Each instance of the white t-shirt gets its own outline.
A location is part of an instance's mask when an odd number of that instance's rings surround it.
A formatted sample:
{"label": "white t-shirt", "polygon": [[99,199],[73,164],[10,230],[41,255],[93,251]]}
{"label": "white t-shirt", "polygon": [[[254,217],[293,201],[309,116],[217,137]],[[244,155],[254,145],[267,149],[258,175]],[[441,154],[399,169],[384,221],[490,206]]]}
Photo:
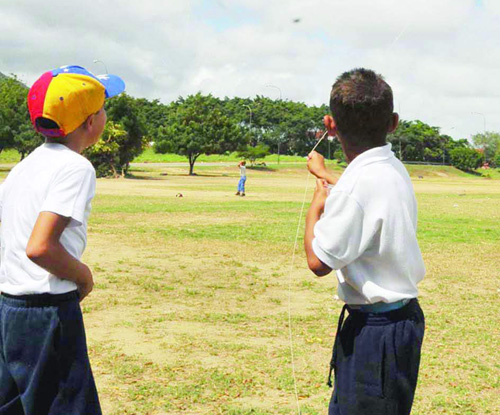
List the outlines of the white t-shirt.
{"label": "white t-shirt", "polygon": [[246,166],[242,166],[244,165],[240,166],[240,177],[242,178],[246,178]]}
{"label": "white t-shirt", "polygon": [[82,156],[61,144],[43,144],[22,161],[14,167],[6,179],[0,186],[0,291],[14,295],[45,293],[60,294],[75,290],[76,284],[67,280],[59,279],[34,263],[26,256],[26,247],[36,221],[41,211],[52,212],[72,219],[62,234],[60,240],[66,251],[79,260],[86,246],[87,234],[87,222],[91,208],[91,201],[94,196],[96,179],[94,169],[90,162]]}
{"label": "white t-shirt", "polygon": [[315,254],[324,264],[337,271],[339,297],[348,304],[367,304],[379,302],[393,302],[404,299],[418,297],[417,283],[425,276],[425,268],[416,237],[417,221],[417,206],[412,183],[404,166],[394,155],[391,150],[391,144],[381,147],[373,148],[356,157],[348,166],[326,200],[324,214],[315,226],[312,246]]}

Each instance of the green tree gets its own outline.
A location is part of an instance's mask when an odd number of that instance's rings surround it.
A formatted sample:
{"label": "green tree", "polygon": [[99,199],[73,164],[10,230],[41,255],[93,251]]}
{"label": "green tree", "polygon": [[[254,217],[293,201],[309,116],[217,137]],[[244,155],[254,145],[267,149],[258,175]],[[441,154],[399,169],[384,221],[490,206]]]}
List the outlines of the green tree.
{"label": "green tree", "polygon": [[494,162],[495,163],[493,163],[495,167],[500,168],[500,148],[495,155]]}
{"label": "green tree", "polygon": [[452,165],[463,171],[473,171],[482,165],[484,161],[484,155],[475,149],[464,147],[457,147],[450,151],[450,157]]}
{"label": "green tree", "polygon": [[20,153],[22,158],[44,142],[43,136],[35,131],[31,124],[26,101],[28,92],[27,87],[23,84],[14,76],[12,77],[4,77],[0,79],[0,153],[3,149],[10,148],[16,149]]}
{"label": "green tree", "polygon": [[103,134],[97,143],[93,146],[87,149],[84,154],[92,163],[96,171],[97,177],[118,176],[122,173],[120,161],[120,146],[127,138],[127,133],[119,123],[108,121],[105,127]]}
{"label": "green tree", "polygon": [[221,154],[243,148],[248,143],[249,137],[242,127],[223,113],[223,106],[220,100],[211,95],[205,96],[199,93],[185,98],[179,98],[172,106],[169,111],[169,117],[165,121],[165,125],[159,127],[156,134],[155,151],[161,153],[171,152],[182,155],[187,156],[189,161],[189,174],[193,176],[194,165],[198,157],[202,154]]}
{"label": "green tree", "polygon": [[[225,113],[249,132],[252,146],[262,143],[268,145],[271,153],[286,154],[297,154],[306,155],[319,138],[317,133],[323,130],[323,116],[330,112],[327,106],[316,107],[309,107],[303,103],[283,100],[272,100],[266,97],[258,96],[254,99],[246,98],[226,98],[223,102]],[[328,143],[326,139],[317,149],[325,154],[328,150]],[[336,142],[330,145],[332,151],[336,150]]]}
{"label": "green tree", "polygon": [[118,155],[117,172],[122,175],[127,175],[131,161],[137,156],[141,154],[145,147],[146,143],[146,136],[147,131],[143,117],[144,116],[136,99],[131,97],[126,94],[125,93],[106,101],[106,108],[109,121],[120,125],[123,130],[126,131],[126,135],[120,137]]}
{"label": "green tree", "polygon": [[489,131],[484,133],[477,134],[472,137],[472,141],[477,148],[483,149],[484,153],[485,161],[491,163],[495,163],[495,156],[500,149],[500,133],[494,132]]}
{"label": "green tree", "polygon": [[401,120],[396,130],[391,134],[389,134],[387,140],[392,143],[395,154],[403,160],[408,161],[414,161],[441,162],[443,158],[443,152],[446,146],[447,136],[441,136],[439,132],[439,128],[430,126],[419,120],[411,121]]}
{"label": "green tree", "polygon": [[168,117],[169,106],[163,104],[158,100],[149,101],[145,98],[135,99],[137,110],[145,128],[145,134],[148,141],[154,141],[156,132],[159,127],[164,124],[165,121]]}

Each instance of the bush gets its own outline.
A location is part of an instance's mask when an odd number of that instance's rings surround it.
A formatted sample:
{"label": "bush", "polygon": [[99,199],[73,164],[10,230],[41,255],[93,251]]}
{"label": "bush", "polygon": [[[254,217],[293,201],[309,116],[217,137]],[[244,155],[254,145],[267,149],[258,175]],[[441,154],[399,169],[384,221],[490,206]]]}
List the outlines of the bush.
{"label": "bush", "polygon": [[269,154],[269,146],[268,146],[264,144],[258,144],[258,145],[254,147],[249,145],[245,150],[238,153],[239,157],[242,157],[249,160],[253,166],[256,160],[256,159],[263,158]]}
{"label": "bush", "polygon": [[346,162],[345,156],[343,150],[341,149],[339,149],[334,152],[334,159],[336,159],[339,163]]}
{"label": "bush", "polygon": [[463,148],[456,148],[450,151],[450,160],[452,165],[457,168],[464,171],[473,171],[482,165],[484,161],[484,155],[474,149],[462,147]]}

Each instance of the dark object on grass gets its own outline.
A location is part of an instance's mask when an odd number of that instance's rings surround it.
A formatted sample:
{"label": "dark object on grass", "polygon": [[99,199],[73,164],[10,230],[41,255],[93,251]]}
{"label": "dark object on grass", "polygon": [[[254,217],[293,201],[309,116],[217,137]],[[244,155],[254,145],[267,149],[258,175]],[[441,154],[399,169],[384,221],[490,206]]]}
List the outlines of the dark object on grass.
{"label": "dark object on grass", "polygon": [[182,193],[178,193],[177,192],[176,197],[182,198],[183,196],[183,194]]}

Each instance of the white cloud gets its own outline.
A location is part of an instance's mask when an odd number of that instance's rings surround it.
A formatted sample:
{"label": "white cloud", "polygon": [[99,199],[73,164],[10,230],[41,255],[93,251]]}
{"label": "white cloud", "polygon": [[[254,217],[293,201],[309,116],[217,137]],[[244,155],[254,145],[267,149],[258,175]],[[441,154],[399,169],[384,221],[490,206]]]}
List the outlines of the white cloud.
{"label": "white cloud", "polygon": [[279,85],[285,98],[316,104],[327,103],[330,86],[341,72],[359,66],[370,67],[383,74],[395,91],[396,108],[401,105],[403,118],[416,119],[441,127],[458,139],[482,130],[482,119],[471,111],[485,114],[488,129],[500,130],[499,112],[500,84],[495,73],[500,66],[500,3],[496,0],[386,0],[294,0],[275,2],[267,0],[105,0],[91,1],[46,0],[42,3],[25,0],[0,0],[0,18],[2,25],[0,71],[19,75],[30,84],[44,71],[65,64],[80,64],[97,73],[104,72],[104,66],[93,59],[102,60],[110,72],[121,75],[126,80],[128,93],[138,97],[159,98],[165,102],[199,91],[220,96],[253,96],[257,94],[278,98],[278,91],[264,85]]}

